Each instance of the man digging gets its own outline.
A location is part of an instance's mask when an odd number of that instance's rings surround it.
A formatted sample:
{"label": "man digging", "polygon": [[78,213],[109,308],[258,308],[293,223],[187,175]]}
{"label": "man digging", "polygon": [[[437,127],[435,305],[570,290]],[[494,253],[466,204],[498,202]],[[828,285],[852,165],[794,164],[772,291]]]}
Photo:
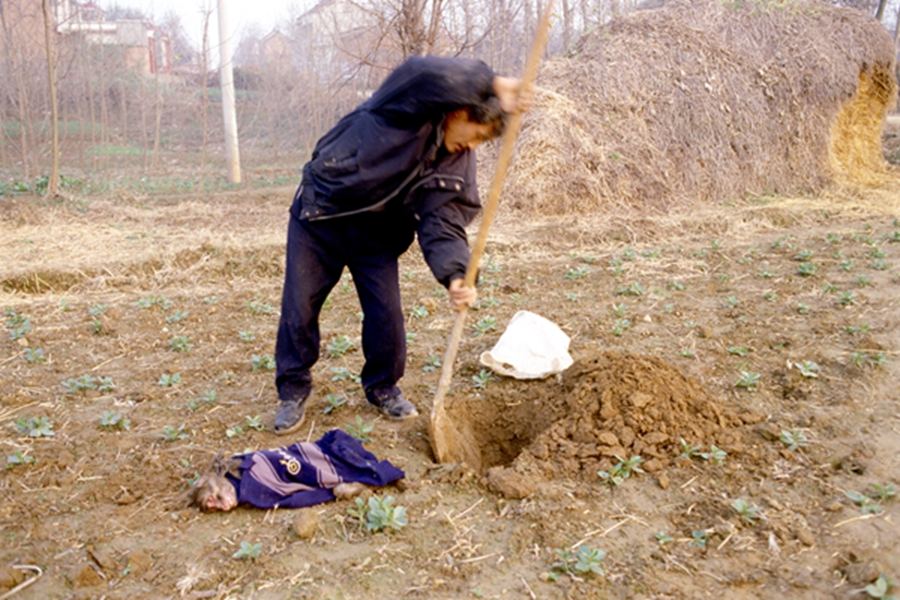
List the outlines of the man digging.
{"label": "man digging", "polygon": [[274,424],[275,433],[281,435],[295,431],[303,424],[305,404],[312,389],[311,369],[319,357],[320,337],[318,318],[324,302],[348,266],[363,310],[362,343],[365,362],[360,377],[367,401],[390,418],[400,420],[417,416],[417,408],[405,398],[397,383],[404,374],[406,341],[399,285],[398,259],[409,247],[416,236],[433,276],[447,288],[455,311],[475,303],[476,290],[463,284],[469,253],[465,229],[480,209],[476,180],[475,147],[502,134],[506,115],[527,109],[527,102],[519,100],[520,80],[497,76],[481,60],[431,57],[411,57],[388,76],[371,98],[347,115],[318,141],[293,201],[286,248],[287,256],[280,322],[276,342],[276,385],[280,401]]}

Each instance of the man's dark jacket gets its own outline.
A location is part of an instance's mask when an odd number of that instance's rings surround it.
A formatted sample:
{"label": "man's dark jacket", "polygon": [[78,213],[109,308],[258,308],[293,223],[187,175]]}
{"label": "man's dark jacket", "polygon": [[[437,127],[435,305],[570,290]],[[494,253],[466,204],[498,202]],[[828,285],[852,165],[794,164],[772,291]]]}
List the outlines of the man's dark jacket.
{"label": "man's dark jacket", "polygon": [[468,150],[449,155],[443,147],[443,126],[446,116],[457,109],[481,104],[494,95],[492,70],[478,60],[429,56],[410,58],[390,74],[373,96],[341,120],[317,143],[311,159],[304,167],[302,183],[297,192],[291,211],[294,216],[312,222],[403,205],[414,213],[418,221],[417,233],[425,258],[436,278],[446,286],[452,277],[464,274],[468,257],[465,229],[480,209],[476,180],[475,152]]}

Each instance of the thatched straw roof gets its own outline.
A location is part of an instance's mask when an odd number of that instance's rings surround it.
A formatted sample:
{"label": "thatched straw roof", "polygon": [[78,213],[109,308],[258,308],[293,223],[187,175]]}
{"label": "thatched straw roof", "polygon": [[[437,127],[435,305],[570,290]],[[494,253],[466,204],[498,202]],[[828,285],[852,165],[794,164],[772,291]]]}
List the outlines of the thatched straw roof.
{"label": "thatched straw roof", "polygon": [[526,116],[506,188],[506,206],[544,214],[606,210],[616,206],[667,208],[675,204],[743,197],[747,192],[793,194],[820,189],[837,177],[866,178],[887,168],[881,155],[881,135],[885,112],[894,106],[896,96],[895,47],[885,28],[868,14],[816,1],[784,2],[761,0],[733,3],[712,0],[678,1],[625,16],[583,38],[573,56],[547,62],[540,73],[535,108]]}

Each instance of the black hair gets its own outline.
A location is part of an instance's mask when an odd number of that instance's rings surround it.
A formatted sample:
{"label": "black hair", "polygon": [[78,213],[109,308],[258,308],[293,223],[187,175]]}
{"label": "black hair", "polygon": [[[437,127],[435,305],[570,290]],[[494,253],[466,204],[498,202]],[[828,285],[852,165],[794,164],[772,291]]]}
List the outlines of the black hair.
{"label": "black hair", "polygon": [[493,124],[492,137],[499,137],[504,131],[508,117],[508,114],[502,110],[499,99],[495,96],[491,95],[483,101],[481,103],[467,107],[469,118],[472,121],[483,124]]}

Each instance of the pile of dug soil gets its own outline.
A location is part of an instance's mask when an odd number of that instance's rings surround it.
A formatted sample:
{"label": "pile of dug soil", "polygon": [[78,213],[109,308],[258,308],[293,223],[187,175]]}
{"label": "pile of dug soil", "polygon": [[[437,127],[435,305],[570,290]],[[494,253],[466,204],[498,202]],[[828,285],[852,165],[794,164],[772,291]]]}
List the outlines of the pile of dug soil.
{"label": "pile of dug soil", "polygon": [[[715,398],[700,384],[658,358],[609,352],[602,352],[581,358],[563,374],[561,381],[529,382],[508,382],[490,387],[485,399],[456,402],[448,408],[453,421],[468,423],[480,447],[483,467],[488,473],[491,487],[511,496],[527,494],[529,486],[524,481],[561,479],[598,482],[597,471],[608,470],[622,459],[641,456],[643,470],[656,473],[669,466],[683,451],[682,441],[707,453],[713,444],[733,456],[743,450],[741,430],[744,421]],[[521,484],[525,489],[517,492],[507,489]]]}

